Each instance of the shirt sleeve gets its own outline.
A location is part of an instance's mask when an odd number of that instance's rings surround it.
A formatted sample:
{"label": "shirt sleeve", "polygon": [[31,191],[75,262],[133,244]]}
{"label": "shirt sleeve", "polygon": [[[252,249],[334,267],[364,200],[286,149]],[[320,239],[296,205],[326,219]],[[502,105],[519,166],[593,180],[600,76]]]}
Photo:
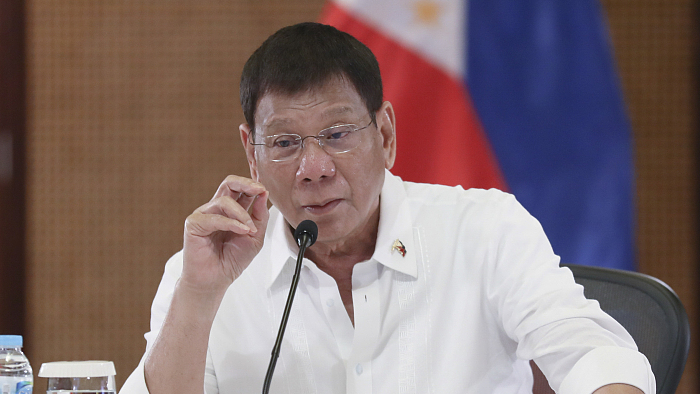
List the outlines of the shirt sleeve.
{"label": "shirt sleeve", "polygon": [[171,302],[175,286],[182,272],[182,252],[180,251],[171,257],[166,264],[164,273],[152,305],[151,310],[150,331],[144,335],[146,342],[146,349],[142,358],[136,368],[124,383],[119,393],[122,394],[148,394],[149,392],[146,385],[144,371],[144,365],[146,357],[159,333]]}
{"label": "shirt sleeve", "polygon": [[648,361],[645,356],[635,350],[610,346],[594,348],[583,356],[564,379],[560,387],[560,393],[583,394],[591,393],[602,386],[611,383],[625,383],[639,388],[647,394],[652,394],[656,393],[655,381]]}
{"label": "shirt sleeve", "polygon": [[559,258],[554,253],[540,224],[510,195],[506,202],[497,210],[487,242],[492,262],[486,271],[487,297],[508,336],[517,343],[516,355],[522,359],[535,361],[547,378],[555,392],[563,394],[591,393],[606,384],[625,383],[637,387],[647,394],[655,394],[655,380],[646,356],[638,352],[633,339],[621,325],[600,309],[598,301],[585,299],[582,286],[576,284],[570,269],[559,267]]}

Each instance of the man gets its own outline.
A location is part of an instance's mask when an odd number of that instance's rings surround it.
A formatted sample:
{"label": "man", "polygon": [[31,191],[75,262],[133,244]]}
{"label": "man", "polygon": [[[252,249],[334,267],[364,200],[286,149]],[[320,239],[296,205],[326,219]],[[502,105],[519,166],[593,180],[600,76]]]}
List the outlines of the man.
{"label": "man", "polygon": [[260,391],[291,280],[297,248],[291,233],[302,220],[311,219],[319,225],[318,240],[307,252],[280,358],[271,386],[272,393],[531,393],[532,375],[527,361],[534,358],[555,390],[562,393],[654,393],[656,385],[648,363],[624,329],[583,296],[582,288],[574,283],[570,270],[562,269],[538,223],[510,195],[494,190],[473,190],[403,182],[389,172],[396,154],[395,118],[391,103],[383,102],[379,67],[370,50],[350,36],[325,25],[306,23],[281,29],[267,40],[247,61],[241,80],[241,100],[247,123],[240,126],[240,136],[247,155],[252,179],[229,175],[209,203],[198,208],[186,220],[183,250],[170,259],[153,305],[146,355],[122,389],[122,393],[251,393]]}

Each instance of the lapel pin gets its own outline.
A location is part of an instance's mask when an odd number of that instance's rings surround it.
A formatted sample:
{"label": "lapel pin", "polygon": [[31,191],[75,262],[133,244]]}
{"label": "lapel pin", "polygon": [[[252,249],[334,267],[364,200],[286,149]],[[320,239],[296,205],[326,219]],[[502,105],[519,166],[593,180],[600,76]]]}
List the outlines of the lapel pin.
{"label": "lapel pin", "polygon": [[406,249],[402,242],[398,239],[397,239],[393,242],[392,247],[392,253],[395,251],[397,251],[402,255],[400,256],[405,257],[406,251]]}

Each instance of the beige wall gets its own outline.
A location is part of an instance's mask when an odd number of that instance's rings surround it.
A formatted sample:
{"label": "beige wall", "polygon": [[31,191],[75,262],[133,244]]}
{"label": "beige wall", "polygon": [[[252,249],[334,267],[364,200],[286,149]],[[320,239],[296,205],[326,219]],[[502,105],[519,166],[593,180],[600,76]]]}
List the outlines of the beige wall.
{"label": "beige wall", "polygon": [[[65,359],[114,359],[120,385],[139,360],[145,344],[142,335],[148,328],[149,308],[166,259],[180,248],[183,220],[194,208],[208,200],[222,178],[228,173],[247,174],[247,167],[238,140],[237,125],[243,121],[238,100],[238,78],[244,61],[263,39],[282,25],[317,18],[323,0],[194,1],[30,0],[27,5],[28,45],[28,277],[28,352],[35,367],[46,361]],[[697,105],[691,70],[691,1],[605,0],[635,133],[638,195],[639,253],[641,270],[661,278],[677,289],[691,315],[695,316],[696,200],[694,133],[697,129]],[[681,392],[695,392],[696,358],[693,354]],[[45,382],[39,379],[36,392],[43,392]]]}
{"label": "beige wall", "polygon": [[[637,183],[637,247],[640,271],[660,278],[677,291],[690,315],[692,332],[697,333],[698,243],[697,218],[698,189],[697,174],[698,164],[697,151],[698,115],[697,52],[698,44],[696,40],[698,13],[694,6],[698,1],[684,0],[602,0],[608,17],[625,95],[628,103],[634,134]],[[691,353],[678,393],[698,393],[698,371],[697,334],[691,343]]]}

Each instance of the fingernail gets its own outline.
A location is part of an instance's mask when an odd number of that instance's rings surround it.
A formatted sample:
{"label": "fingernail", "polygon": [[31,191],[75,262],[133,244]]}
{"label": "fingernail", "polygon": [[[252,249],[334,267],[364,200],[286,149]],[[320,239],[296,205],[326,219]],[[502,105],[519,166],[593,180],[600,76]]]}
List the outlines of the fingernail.
{"label": "fingernail", "polygon": [[249,227],[249,228],[252,233],[256,233],[257,232],[257,228],[256,227],[252,221],[247,221],[249,222],[246,222],[247,227]]}

